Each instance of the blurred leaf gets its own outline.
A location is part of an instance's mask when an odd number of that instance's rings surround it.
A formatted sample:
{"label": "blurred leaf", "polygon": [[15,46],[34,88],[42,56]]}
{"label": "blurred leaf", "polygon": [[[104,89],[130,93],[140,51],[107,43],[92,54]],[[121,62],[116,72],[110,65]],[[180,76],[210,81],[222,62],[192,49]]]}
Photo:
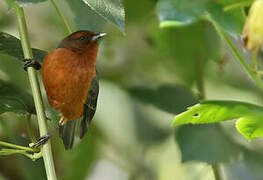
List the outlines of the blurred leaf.
{"label": "blurred leaf", "polygon": [[194,0],[196,1],[188,0],[159,0],[157,5],[157,9],[161,27],[172,26],[185,25],[194,23],[208,15],[214,20],[216,21],[226,30],[234,33],[241,34],[244,22],[244,19],[242,15],[241,11],[230,11],[224,12],[221,2],[217,2],[209,0]]}
{"label": "blurred leaf", "polygon": [[[138,107],[138,105],[136,105],[134,114],[135,116],[136,135],[138,140],[146,145],[154,144],[162,142],[170,135],[170,133],[169,129],[167,129],[160,127],[156,124],[155,124],[151,118],[153,118],[153,117],[147,114],[142,107]],[[144,130],[147,129],[147,131]]]}
{"label": "blurred leaf", "polygon": [[106,20],[95,12],[81,0],[78,1],[66,0],[69,6],[73,12],[75,16],[74,19],[75,22],[77,27],[77,30],[88,30],[97,32],[100,31],[100,32],[103,31],[103,28],[106,22]]}
{"label": "blurred leaf", "polygon": [[187,26],[180,27],[180,28],[176,27],[162,28],[159,33],[156,37],[157,43],[160,49],[159,51],[168,55],[168,58],[174,60],[174,72],[183,80],[189,85],[191,85],[202,76],[200,72],[205,72],[205,68],[208,60],[215,60],[221,56],[221,47],[220,40],[212,26],[205,22],[201,21],[194,24]]}
{"label": "blurred leaf", "polygon": [[153,10],[154,8],[155,10],[156,1],[150,0],[145,0],[143,1],[139,0],[135,0],[129,1],[131,0],[126,0],[124,1],[123,2],[125,8],[126,6],[125,11],[125,18],[126,22],[134,21],[138,21],[143,20],[144,23],[146,19],[148,21],[149,19],[149,15],[151,15]]}
{"label": "blurred leaf", "polygon": [[170,113],[176,114],[181,112],[187,107],[197,102],[190,90],[182,86],[178,86],[164,85],[154,89],[146,87],[136,87],[128,89],[128,92],[134,97],[140,101],[144,103],[148,103],[152,104],[161,109]]}
{"label": "blurred leaf", "polygon": [[28,110],[28,109],[21,99],[20,99],[16,97],[9,97],[1,96],[0,94],[0,100],[1,98],[0,105],[0,114],[7,112],[24,113]]}
{"label": "blurred leaf", "polygon": [[263,157],[262,153],[259,153],[252,150],[247,149],[243,149],[242,159],[236,162],[229,164],[225,164],[224,167],[224,173],[226,174],[226,178],[228,179],[235,180],[259,180],[263,179],[263,174],[262,170],[263,166]]}
{"label": "blurred leaf", "polygon": [[115,25],[124,33],[125,31],[125,13],[124,8],[120,0],[99,0],[101,1],[95,0],[81,0],[84,2],[94,11],[111,23]]}
{"label": "blurred leaf", "polygon": [[23,7],[29,5],[34,5],[32,4],[43,2],[48,0],[7,0],[7,3],[12,4],[14,2],[18,4],[19,6]]}
{"label": "blurred leaf", "polygon": [[[18,58],[19,60],[23,60],[24,58],[23,52],[20,40],[13,36],[9,34],[2,32],[0,32],[0,54],[5,54],[14,57]],[[40,62],[42,62],[46,53],[47,52],[40,50],[32,48],[34,58],[35,59]]]}
{"label": "blurred leaf", "polygon": [[28,112],[33,113],[35,112],[34,105],[33,101],[32,96],[25,92],[21,90],[17,87],[11,84],[0,80],[0,114],[6,112],[10,112],[10,111],[18,113]]}
{"label": "blurred leaf", "polygon": [[198,160],[199,161],[206,162],[211,164],[215,163],[230,162],[234,159],[238,158],[240,154],[240,151],[237,145],[232,142],[221,130],[217,124],[211,125],[199,125],[195,126],[191,125],[186,125],[181,127],[176,131],[176,135],[175,137],[180,149],[182,153],[182,162]]}
{"label": "blurred leaf", "polygon": [[98,149],[97,142],[95,136],[95,134],[100,133],[93,127],[91,127],[89,133],[86,134],[83,139],[81,139],[80,143],[75,146],[72,150],[66,152],[68,157],[70,157],[69,162],[66,163],[69,165],[65,174],[64,173],[63,179],[68,180],[73,180],[71,179],[78,180],[84,180],[87,175],[90,169],[92,164],[96,158],[97,157]]}
{"label": "blurred leaf", "polygon": [[188,123],[196,124],[211,123],[229,120],[238,119],[236,123],[236,127],[240,133],[248,139],[257,138],[255,137],[263,136],[263,124],[262,120],[263,116],[263,107],[252,104],[242,102],[232,101],[205,101],[201,103],[191,107],[187,111],[180,114],[176,116],[174,121],[174,125],[185,124],[190,124]]}
{"label": "blurred leaf", "polygon": [[22,170],[23,175],[26,180],[46,180],[46,174],[45,169],[44,162],[42,158],[37,160],[33,162],[32,161],[31,159],[24,157],[20,157],[18,158],[20,163],[19,163]]}

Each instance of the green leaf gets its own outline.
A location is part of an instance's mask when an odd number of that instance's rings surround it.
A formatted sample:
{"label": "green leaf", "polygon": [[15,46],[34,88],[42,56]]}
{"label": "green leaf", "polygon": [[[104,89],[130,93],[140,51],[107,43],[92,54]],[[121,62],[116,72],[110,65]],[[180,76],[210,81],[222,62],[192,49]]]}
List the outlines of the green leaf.
{"label": "green leaf", "polygon": [[5,112],[12,112],[21,113],[25,113],[28,108],[27,107],[22,100],[16,97],[10,97],[0,96],[1,101],[0,102],[0,114],[4,113]]}
{"label": "green leaf", "polygon": [[257,138],[255,137],[263,136],[263,120],[262,122],[263,114],[263,107],[256,105],[242,102],[232,101],[205,101],[201,103],[191,107],[187,111],[180,114],[176,116],[174,121],[174,125],[184,124],[188,124],[190,123],[195,124],[212,123],[229,120],[238,119],[236,123],[236,127],[240,133],[248,139]]}
{"label": "green leaf", "polygon": [[209,60],[214,60],[221,57],[221,52],[220,40],[215,31],[210,24],[203,21],[198,22],[187,26],[183,26],[179,28],[177,27],[162,28],[157,36],[157,44],[160,49],[159,51],[166,54],[171,57],[165,59],[170,59],[174,60],[174,72],[185,82],[189,85],[192,85],[194,81],[201,77],[201,72],[205,72],[206,65]]}
{"label": "green leaf", "polygon": [[198,161],[210,163],[212,164],[217,163],[230,162],[237,159],[240,155],[240,150],[237,144],[236,144],[224,134],[220,127],[216,124],[211,124],[207,125],[199,125],[195,126],[191,125],[186,125],[181,127],[175,131],[175,139],[178,144],[182,154],[182,162],[193,161]]}
{"label": "green leaf", "polygon": [[219,23],[225,30],[235,33],[241,34],[244,22],[244,19],[240,10],[239,9],[232,11],[227,11],[227,12],[223,10],[224,6],[223,6],[222,2],[217,2],[209,0],[194,0],[196,1],[188,0],[160,0],[157,5],[157,9],[161,27],[174,26],[191,24],[196,22],[201,19],[205,18],[208,16]]}
{"label": "green leaf", "polygon": [[70,8],[73,12],[75,16],[74,19],[74,21],[78,30],[82,30],[84,29],[92,31],[99,32],[103,31],[103,28],[106,22],[106,20],[95,12],[81,0],[79,1],[66,0]]}
{"label": "green leaf", "polygon": [[[168,129],[161,127],[160,126],[160,125],[154,122],[154,115],[150,116],[145,110],[142,106],[135,105],[134,111],[135,118],[134,118],[136,133],[137,140],[142,143],[148,147],[149,147],[149,145],[160,143],[164,141],[168,136],[169,138],[170,133],[169,129]],[[147,129],[147,131],[144,130]]]}
{"label": "green leaf", "polygon": [[168,112],[175,114],[182,112],[185,108],[197,102],[197,101],[193,95],[190,90],[182,86],[181,86],[164,85],[154,89],[146,87],[135,87],[128,89],[128,92],[134,97],[140,101],[144,103],[149,103],[155,105],[156,107]]}
{"label": "green leaf", "polygon": [[263,179],[263,174],[262,170],[263,166],[263,158],[262,153],[260,153],[254,150],[245,148],[242,148],[242,157],[240,160],[229,164],[225,164],[224,167],[224,171],[227,179],[240,180],[258,180]]}
{"label": "green leaf", "polygon": [[7,3],[11,6],[13,6],[13,3],[17,3],[18,5],[22,7],[35,4],[36,3],[38,3],[43,2],[48,0],[6,0]]}
{"label": "green leaf", "polygon": [[90,128],[89,134],[88,134],[82,139],[81,139],[80,143],[75,146],[71,151],[66,151],[66,156],[69,157],[69,161],[66,163],[71,165],[72,166],[67,166],[67,171],[63,174],[63,178],[62,179],[68,180],[72,180],[72,179],[76,180],[80,180],[84,179],[91,170],[92,166],[93,161],[94,162],[98,155],[98,147],[97,138],[96,138],[100,133],[98,129],[97,130],[94,126]]}
{"label": "green leaf", "polygon": [[13,85],[0,80],[0,114],[7,112],[23,113],[28,112],[33,113],[35,112],[34,107],[32,96]]}
{"label": "green leaf", "polygon": [[83,0],[89,7],[105,19],[111,23],[115,25],[124,33],[125,31],[125,13],[124,8],[120,0],[99,0],[101,1],[95,0]]}
{"label": "green leaf", "polygon": [[22,112],[26,111],[27,112],[34,113],[35,111],[33,99],[31,94],[29,90],[30,88],[28,79],[27,74],[24,70],[23,67],[23,63],[22,63],[15,58],[7,55],[2,55],[0,52],[0,95],[1,113],[9,111],[16,112]]}
{"label": "green leaf", "polygon": [[[20,60],[23,60],[24,58],[23,52],[20,40],[13,36],[7,33],[1,32],[0,33],[0,54],[3,54],[11,56],[16,58]],[[40,62],[42,62],[46,53],[46,52],[41,50],[32,48],[34,59],[35,59]]]}

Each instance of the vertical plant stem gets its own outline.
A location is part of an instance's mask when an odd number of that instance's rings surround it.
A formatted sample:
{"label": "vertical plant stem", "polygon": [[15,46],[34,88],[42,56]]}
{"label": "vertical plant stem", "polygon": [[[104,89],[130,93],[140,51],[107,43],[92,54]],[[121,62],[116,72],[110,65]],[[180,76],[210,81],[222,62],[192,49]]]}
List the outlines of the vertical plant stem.
{"label": "vertical plant stem", "polygon": [[[38,122],[39,126],[40,136],[42,136],[48,133],[46,119],[45,117],[43,104],[38,81],[36,72],[34,68],[30,67],[26,70],[28,70],[28,74],[30,83],[32,90],[35,106],[37,114]],[[14,2],[13,6],[15,10],[17,17],[21,42],[24,54],[24,57],[27,59],[33,58],[32,51],[31,49],[27,31],[23,8],[22,8]],[[53,157],[51,149],[51,144],[49,140],[41,149],[43,156],[46,171],[47,177],[48,180],[57,180],[56,176],[55,169],[53,161]]]}
{"label": "vertical plant stem", "polygon": [[257,57],[257,53],[256,52],[252,52],[252,56],[253,68],[255,72],[258,70],[258,66]]}
{"label": "vertical plant stem", "polygon": [[[201,56],[197,56],[197,62],[196,66],[197,70],[196,69],[197,75],[197,86],[200,96],[199,98],[200,100],[204,100],[205,98],[204,81],[204,60]],[[210,164],[212,168],[214,174],[215,180],[222,180],[222,177],[221,179],[220,173],[219,164]]]}
{"label": "vertical plant stem", "polygon": [[34,135],[32,126],[31,121],[31,115],[32,114],[28,113],[26,115],[26,126],[29,138],[30,138],[31,142],[35,143],[36,141],[36,139]]}
{"label": "vertical plant stem", "polygon": [[199,96],[200,100],[206,99],[205,98],[204,82],[204,65],[203,61],[204,61],[200,56],[196,57],[199,59],[196,61],[197,65],[196,63],[197,71],[196,69],[197,75],[197,88],[199,92],[200,98]]}
{"label": "vertical plant stem", "polygon": [[56,10],[60,17],[66,28],[70,35],[72,32],[72,31],[67,21],[66,20],[66,19],[63,15],[61,10],[60,10],[56,4],[55,0],[50,0],[52,4]]}
{"label": "vertical plant stem", "polygon": [[220,170],[220,166],[217,164],[212,164],[211,166],[214,174],[215,180],[223,180],[222,176],[221,178]]}
{"label": "vertical plant stem", "polygon": [[246,61],[246,60],[239,52],[231,41],[227,34],[226,34],[216,22],[211,19],[209,19],[210,21],[214,26],[216,30],[220,36],[225,42],[233,53],[236,58],[240,63],[245,70],[251,78],[260,89],[263,90],[263,83],[261,79],[254,70],[250,67]]}

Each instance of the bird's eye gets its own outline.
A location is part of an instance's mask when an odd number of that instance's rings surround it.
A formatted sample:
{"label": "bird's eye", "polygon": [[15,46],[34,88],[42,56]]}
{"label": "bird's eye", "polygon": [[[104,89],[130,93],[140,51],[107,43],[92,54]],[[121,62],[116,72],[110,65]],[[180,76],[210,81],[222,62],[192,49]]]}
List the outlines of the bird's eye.
{"label": "bird's eye", "polygon": [[86,40],[88,38],[86,36],[82,36],[78,39],[82,40]]}

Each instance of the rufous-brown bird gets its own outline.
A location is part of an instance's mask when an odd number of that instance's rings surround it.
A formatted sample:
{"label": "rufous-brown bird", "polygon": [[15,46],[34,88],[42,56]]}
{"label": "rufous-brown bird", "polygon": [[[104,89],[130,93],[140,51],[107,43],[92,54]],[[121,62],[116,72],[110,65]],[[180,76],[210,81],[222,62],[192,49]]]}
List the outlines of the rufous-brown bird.
{"label": "rufous-brown bird", "polygon": [[[80,129],[80,137],[83,137],[96,111],[97,100],[99,91],[99,84],[96,72],[96,61],[98,49],[98,40],[106,35],[106,33],[96,33],[89,31],[77,31],[63,39],[58,48],[52,51],[45,56],[42,68],[42,77],[47,96],[48,101],[55,110],[61,113],[61,118],[59,122],[60,137],[62,138],[66,149],[72,148],[73,144],[76,120],[82,117]],[[47,140],[54,132],[54,131],[40,138],[40,140],[34,145],[38,146],[46,142]]]}

